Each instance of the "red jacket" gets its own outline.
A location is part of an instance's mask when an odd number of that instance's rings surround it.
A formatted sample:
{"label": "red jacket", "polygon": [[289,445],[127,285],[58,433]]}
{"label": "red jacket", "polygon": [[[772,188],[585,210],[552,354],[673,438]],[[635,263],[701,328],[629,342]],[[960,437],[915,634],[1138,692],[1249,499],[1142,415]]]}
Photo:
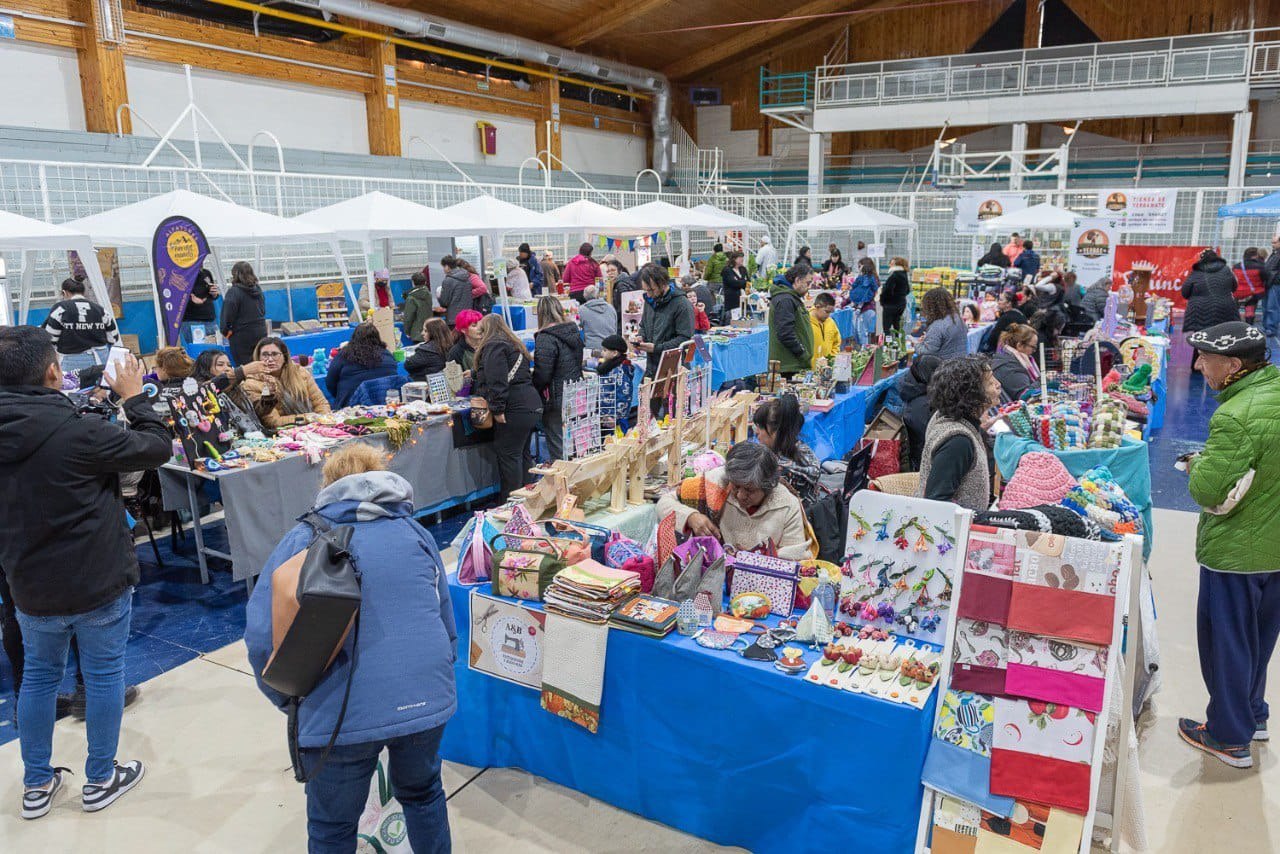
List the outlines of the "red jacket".
{"label": "red jacket", "polygon": [[571,294],[578,294],[589,286],[595,284],[601,273],[599,264],[590,257],[579,254],[569,260],[565,266],[562,279]]}

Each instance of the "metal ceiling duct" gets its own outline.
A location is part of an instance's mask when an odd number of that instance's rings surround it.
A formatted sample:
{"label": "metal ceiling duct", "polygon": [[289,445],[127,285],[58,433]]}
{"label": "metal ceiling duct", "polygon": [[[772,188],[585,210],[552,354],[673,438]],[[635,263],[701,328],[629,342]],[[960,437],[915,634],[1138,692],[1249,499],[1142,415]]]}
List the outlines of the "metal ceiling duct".
{"label": "metal ceiling duct", "polygon": [[504,58],[517,59],[551,67],[569,74],[582,75],[617,85],[630,86],[652,94],[653,160],[655,169],[666,182],[672,175],[672,95],[670,82],[662,75],[642,68],[614,62],[530,40],[365,0],[289,0],[292,4],[320,10],[338,16],[387,26],[407,35],[432,39],[498,55]]}

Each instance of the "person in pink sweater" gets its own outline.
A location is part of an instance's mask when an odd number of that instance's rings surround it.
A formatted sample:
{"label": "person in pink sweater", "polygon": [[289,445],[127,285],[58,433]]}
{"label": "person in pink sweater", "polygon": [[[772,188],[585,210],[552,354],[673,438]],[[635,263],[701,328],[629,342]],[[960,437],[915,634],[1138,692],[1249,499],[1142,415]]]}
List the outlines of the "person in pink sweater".
{"label": "person in pink sweater", "polygon": [[601,275],[600,265],[591,257],[593,249],[592,244],[584,242],[580,246],[578,254],[569,260],[565,266],[562,277],[562,281],[571,296],[581,302],[583,289],[594,284]]}

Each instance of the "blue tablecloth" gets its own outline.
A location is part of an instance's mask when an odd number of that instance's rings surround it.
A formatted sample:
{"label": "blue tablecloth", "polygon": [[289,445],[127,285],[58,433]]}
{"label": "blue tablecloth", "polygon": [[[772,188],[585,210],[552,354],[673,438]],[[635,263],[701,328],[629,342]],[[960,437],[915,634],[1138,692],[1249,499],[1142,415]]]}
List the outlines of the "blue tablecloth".
{"label": "blue tablecloth", "polygon": [[747,334],[743,335],[724,343],[709,342],[708,347],[711,355],[712,377],[712,390],[718,389],[725,383],[748,376],[765,373],[768,369],[768,327],[760,327]]}
{"label": "blue tablecloth", "polygon": [[967,352],[971,354],[978,352],[983,336],[993,323],[986,323],[969,329],[967,336]]}
{"label": "blue tablecloth", "polygon": [[854,448],[864,433],[866,422],[877,412],[904,369],[881,379],[878,383],[871,386],[856,386],[848,392],[836,396],[833,408],[827,412],[808,412],[800,436],[810,447],[820,461],[841,459]]}
{"label": "blue tablecloth", "polygon": [[[537,691],[469,670],[469,591],[455,582],[450,584],[460,655],[455,669],[459,711],[445,729],[442,757],[478,767],[518,767],[613,805],[723,845],[739,845],[759,854],[856,850],[894,854],[913,851],[922,793],[919,781],[934,708],[932,699],[924,710],[816,686],[729,652],[710,651],[675,633],[661,641],[617,629],[609,632],[600,727],[597,735],[540,709]],[[595,845],[622,851],[636,846],[622,838]],[[818,653],[806,650],[805,659],[812,663]]]}
{"label": "blue tablecloth", "polygon": [[835,322],[840,332],[842,339],[847,339],[853,337],[854,333],[854,325],[856,314],[853,308],[843,308],[833,313],[832,318]]}
{"label": "blue tablecloth", "polygon": [[[354,327],[343,327],[289,336],[282,336],[292,355],[312,355],[315,349],[322,348],[328,351],[349,341]],[[227,346],[214,343],[211,340],[200,344],[184,344],[184,349],[193,360],[206,350],[219,349],[229,353]]]}
{"label": "blue tablecloth", "polygon": [[[1107,450],[1080,450],[1050,451],[1064,463],[1071,476],[1078,477],[1095,466],[1106,465],[1128,497],[1140,511],[1144,530],[1144,557],[1149,559],[1154,539],[1151,474],[1147,442],[1125,438],[1120,448]],[[1027,453],[1047,450],[1034,440],[1020,438],[1008,432],[997,435],[994,452],[997,466],[1006,484],[1012,476],[1022,456]]]}

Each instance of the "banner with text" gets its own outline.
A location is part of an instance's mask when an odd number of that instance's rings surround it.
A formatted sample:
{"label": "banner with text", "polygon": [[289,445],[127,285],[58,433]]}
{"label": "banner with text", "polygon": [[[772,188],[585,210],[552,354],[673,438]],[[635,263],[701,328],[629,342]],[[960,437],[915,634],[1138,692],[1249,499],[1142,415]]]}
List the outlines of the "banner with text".
{"label": "banner with text", "polygon": [[1185,301],[1181,294],[1181,286],[1205,246],[1162,246],[1122,245],[1116,248],[1112,280],[1112,290],[1118,289],[1125,281],[1125,277],[1135,265],[1150,267],[1152,271],[1151,283],[1148,293],[1172,299],[1176,307],[1185,307]]}
{"label": "banner with text", "polygon": [[1025,194],[990,192],[966,192],[960,194],[956,202],[955,221],[955,233],[960,234],[979,234],[979,224],[987,220],[1028,208],[1028,198]]}
{"label": "banner with text", "polygon": [[209,252],[207,240],[198,225],[185,216],[173,216],[162,221],[154,234],[152,255],[155,283],[157,288],[166,344],[171,346],[178,344],[183,316],[197,277]]}
{"label": "banner with text", "polygon": [[1082,220],[1071,233],[1069,249],[1069,263],[1072,270],[1076,273],[1078,284],[1086,288],[1103,277],[1111,277],[1119,234],[1113,219],[1091,218]]}
{"label": "banner with text", "polygon": [[1097,216],[1116,220],[1119,230],[1129,232],[1169,233],[1173,232],[1177,190],[1140,190],[1126,189],[1100,190],[1097,197]]}

